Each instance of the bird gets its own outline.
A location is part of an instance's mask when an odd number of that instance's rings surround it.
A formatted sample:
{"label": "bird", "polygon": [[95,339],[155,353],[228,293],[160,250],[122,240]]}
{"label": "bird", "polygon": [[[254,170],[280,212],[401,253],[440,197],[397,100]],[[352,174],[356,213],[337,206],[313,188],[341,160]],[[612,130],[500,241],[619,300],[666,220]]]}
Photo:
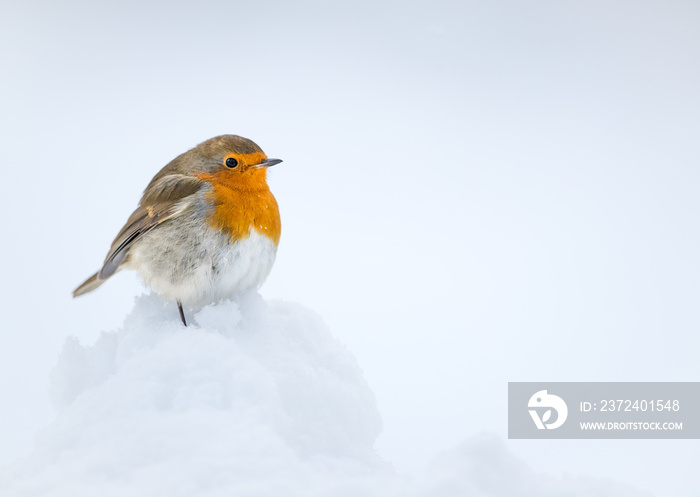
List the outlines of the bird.
{"label": "bird", "polygon": [[281,223],[278,204],[267,183],[267,169],[283,160],[270,158],[251,140],[235,135],[222,135],[207,140],[172,160],[155,175],[146,188],[138,205],[114,240],[101,268],[73,291],[74,298],[96,289],[122,268],[135,270],[149,287],[166,299],[176,302],[182,323],[187,326],[183,305],[198,307],[229,298],[262,284],[270,272],[275,260],[281,233]]}

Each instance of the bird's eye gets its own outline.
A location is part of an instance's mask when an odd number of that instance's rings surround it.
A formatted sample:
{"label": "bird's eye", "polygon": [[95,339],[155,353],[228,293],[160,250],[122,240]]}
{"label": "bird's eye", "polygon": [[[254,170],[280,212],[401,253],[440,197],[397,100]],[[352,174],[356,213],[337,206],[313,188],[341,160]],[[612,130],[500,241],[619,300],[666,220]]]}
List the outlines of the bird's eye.
{"label": "bird's eye", "polygon": [[230,157],[226,159],[225,164],[228,168],[234,168],[238,166],[238,162],[235,158],[231,157]]}

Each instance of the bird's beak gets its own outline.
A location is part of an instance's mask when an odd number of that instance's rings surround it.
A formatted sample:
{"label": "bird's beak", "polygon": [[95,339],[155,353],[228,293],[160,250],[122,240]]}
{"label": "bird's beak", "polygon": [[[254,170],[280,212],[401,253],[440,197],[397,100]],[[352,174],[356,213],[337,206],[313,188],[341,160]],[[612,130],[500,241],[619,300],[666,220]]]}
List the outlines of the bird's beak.
{"label": "bird's beak", "polygon": [[257,168],[266,168],[280,163],[283,162],[281,159],[267,158],[261,161],[257,166]]}

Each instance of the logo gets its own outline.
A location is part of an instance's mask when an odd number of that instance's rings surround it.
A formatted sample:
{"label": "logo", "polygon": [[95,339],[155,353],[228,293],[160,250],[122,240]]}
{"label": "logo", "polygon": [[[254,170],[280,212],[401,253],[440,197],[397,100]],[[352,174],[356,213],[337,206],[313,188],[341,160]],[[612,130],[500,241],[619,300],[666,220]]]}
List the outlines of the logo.
{"label": "logo", "polygon": [[[535,393],[528,402],[529,412],[538,429],[555,429],[563,425],[568,415],[568,409],[566,404],[563,399],[558,396],[547,393],[547,390],[542,390]],[[553,411],[557,412],[553,422],[548,423],[552,417]],[[531,408],[539,408],[540,411],[543,411],[541,419],[537,409]]]}

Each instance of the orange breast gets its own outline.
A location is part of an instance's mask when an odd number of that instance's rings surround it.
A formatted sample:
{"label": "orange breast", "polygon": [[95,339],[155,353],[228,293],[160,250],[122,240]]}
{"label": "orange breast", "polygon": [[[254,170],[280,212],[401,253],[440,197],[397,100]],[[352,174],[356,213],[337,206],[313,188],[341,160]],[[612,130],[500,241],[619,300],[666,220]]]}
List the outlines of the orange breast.
{"label": "orange breast", "polygon": [[266,182],[266,169],[247,170],[243,173],[224,171],[212,174],[206,173],[198,175],[200,179],[211,182],[213,189],[209,194],[211,202],[214,208],[209,222],[212,227],[230,234],[233,240],[242,239],[248,237],[251,229],[270,238],[277,245],[279,241],[281,232],[281,222],[277,203]]}

